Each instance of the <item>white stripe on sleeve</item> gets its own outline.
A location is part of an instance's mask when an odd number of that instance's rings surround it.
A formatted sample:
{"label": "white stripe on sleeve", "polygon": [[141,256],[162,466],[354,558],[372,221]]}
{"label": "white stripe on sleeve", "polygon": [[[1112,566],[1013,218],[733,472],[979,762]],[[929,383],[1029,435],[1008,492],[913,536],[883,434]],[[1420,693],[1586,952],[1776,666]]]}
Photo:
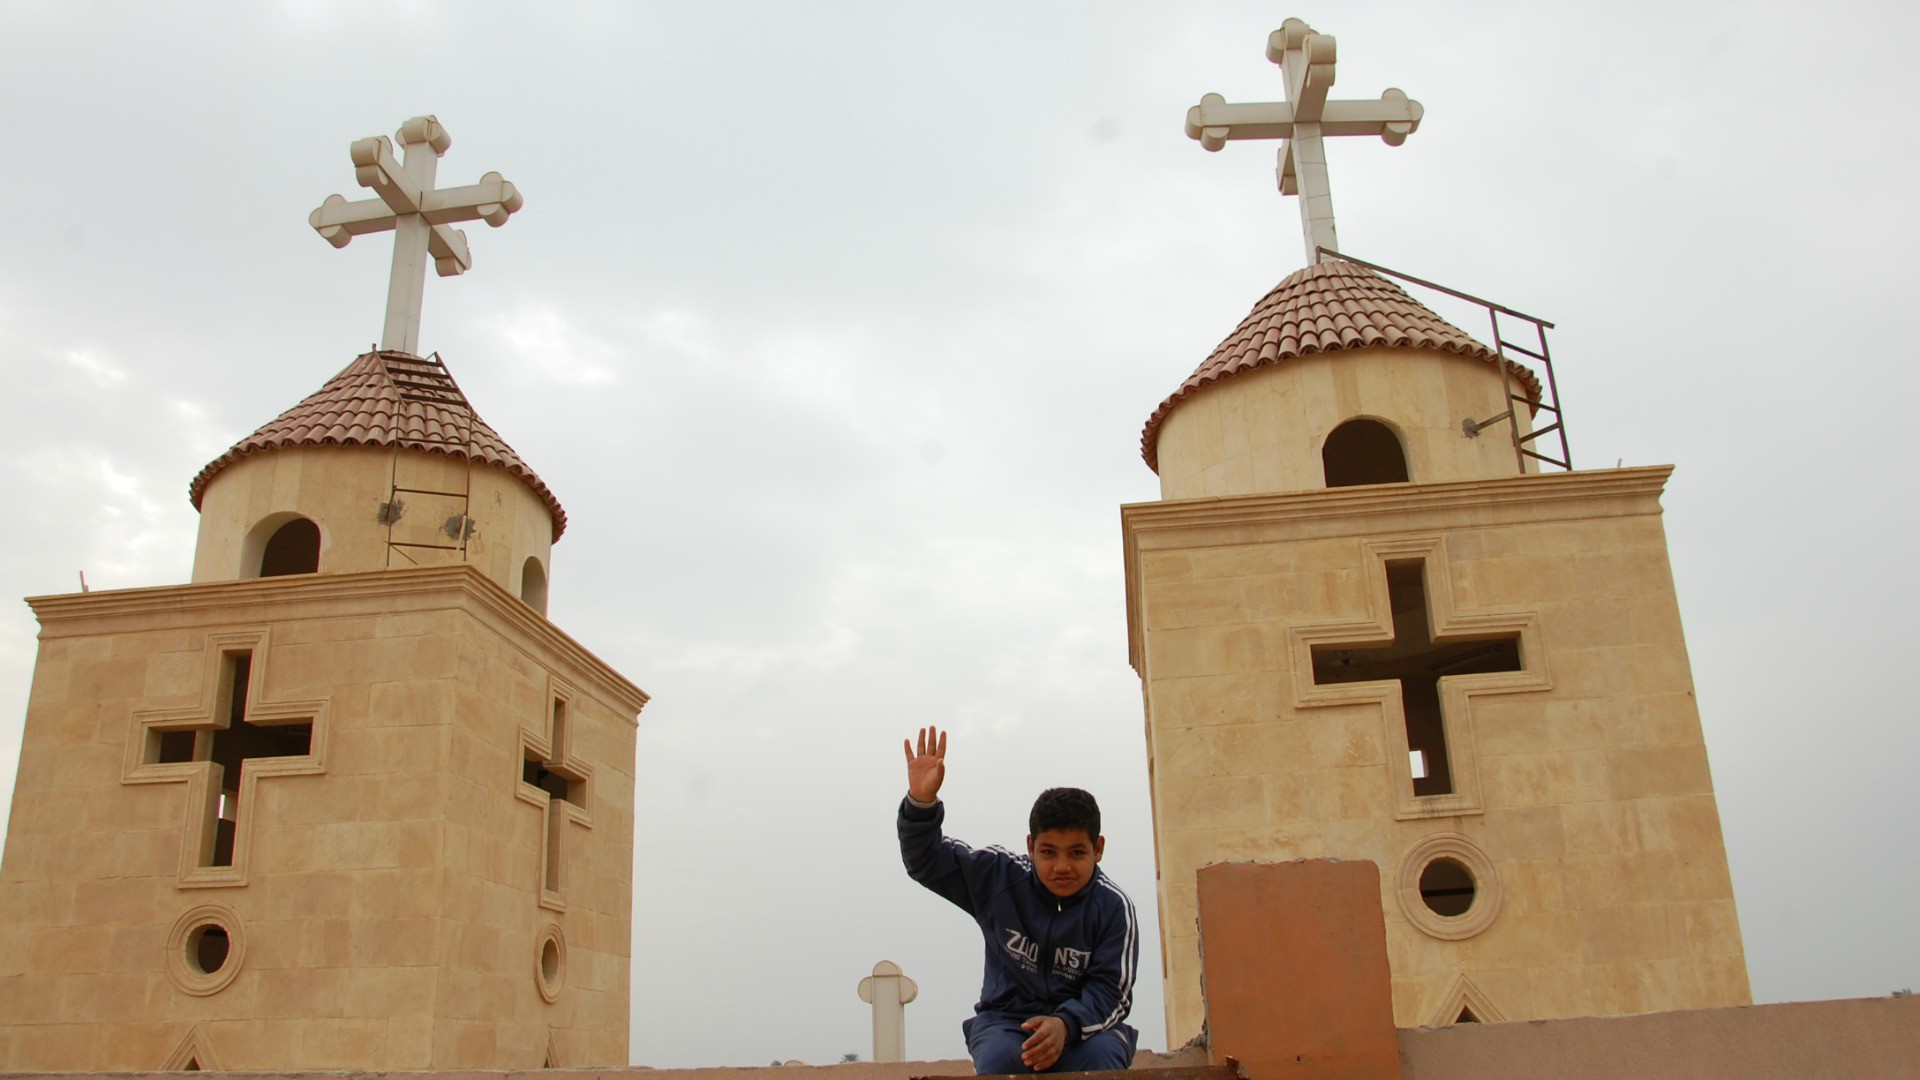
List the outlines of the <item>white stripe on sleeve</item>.
{"label": "white stripe on sleeve", "polygon": [[1134,908],[1130,898],[1114,884],[1103,877],[1097,882],[1119,898],[1123,909],[1125,924],[1119,997],[1113,1010],[1097,1024],[1082,1029],[1083,1039],[1102,1030],[1106,1030],[1124,1018],[1130,1010],[1131,994],[1135,974],[1134,970],[1137,932]]}

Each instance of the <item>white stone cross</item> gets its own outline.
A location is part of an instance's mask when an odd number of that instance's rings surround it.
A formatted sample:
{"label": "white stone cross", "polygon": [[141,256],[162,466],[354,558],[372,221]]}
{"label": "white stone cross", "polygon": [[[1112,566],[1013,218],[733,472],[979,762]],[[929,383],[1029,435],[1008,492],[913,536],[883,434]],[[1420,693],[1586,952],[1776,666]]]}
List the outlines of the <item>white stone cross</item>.
{"label": "white stone cross", "polygon": [[858,987],[860,999],[872,1005],[873,1023],[873,1045],[872,1060],[876,1062],[900,1062],[905,1060],[905,1029],[904,1006],[917,998],[917,984],[903,974],[902,969],[892,962],[883,960],[875,965],[870,976],[862,979]]}
{"label": "white stone cross", "polygon": [[308,218],[313,228],[335,248],[344,248],[354,236],[389,230],[396,233],[386,314],[380,347],[417,355],[426,257],[432,255],[439,276],[456,276],[471,267],[464,231],[448,227],[452,223],[480,219],[497,228],[524,205],[518,190],[497,172],[487,172],[476,185],[435,190],[438,157],[449,149],[452,139],[434,116],[420,116],[406,121],[395,134],[404,149],[404,163],[396,162],[391,143],[384,135],[357,140],[350,146],[358,184],[375,190],[377,197],[350,202],[338,194],[330,195]]}
{"label": "white stone cross", "polygon": [[1209,151],[1217,151],[1229,140],[1278,138],[1284,141],[1278,153],[1277,177],[1282,195],[1298,195],[1308,263],[1318,262],[1318,249],[1338,250],[1323,144],[1324,136],[1377,135],[1390,145],[1399,146],[1419,125],[1424,108],[1395,87],[1385,90],[1378,101],[1327,101],[1327,94],[1335,75],[1335,38],[1314,32],[1305,22],[1291,17],[1269,36],[1266,58],[1282,67],[1287,102],[1230,105],[1220,94],[1208,93],[1187,113],[1186,133]]}

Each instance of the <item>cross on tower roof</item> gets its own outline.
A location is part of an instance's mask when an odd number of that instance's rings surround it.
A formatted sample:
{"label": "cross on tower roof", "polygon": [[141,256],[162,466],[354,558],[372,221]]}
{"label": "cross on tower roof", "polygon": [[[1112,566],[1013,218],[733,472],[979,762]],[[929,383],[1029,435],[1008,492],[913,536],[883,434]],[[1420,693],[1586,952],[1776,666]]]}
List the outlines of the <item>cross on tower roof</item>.
{"label": "cross on tower roof", "polygon": [[404,162],[395,161],[391,142],[382,135],[354,141],[350,151],[359,185],[373,189],[378,197],[350,202],[338,194],[330,195],[308,218],[313,228],[335,248],[344,248],[354,236],[392,229],[396,235],[381,348],[417,355],[426,256],[432,255],[439,276],[456,276],[472,266],[464,232],[448,227],[452,223],[480,219],[497,228],[524,204],[520,192],[497,172],[487,172],[477,184],[445,189],[434,189],[438,158],[448,150],[452,139],[433,115],[410,118],[395,134],[404,149]]}
{"label": "cross on tower roof", "polygon": [[1401,145],[1423,117],[1423,107],[1396,88],[1387,88],[1378,101],[1327,101],[1327,94],[1335,76],[1335,38],[1314,32],[1304,21],[1290,17],[1270,35],[1265,55],[1282,68],[1287,102],[1242,104],[1227,103],[1220,94],[1208,93],[1186,114],[1186,133],[1209,151],[1217,151],[1229,140],[1281,138],[1276,174],[1282,195],[1298,195],[1308,263],[1318,262],[1320,249],[1338,250],[1322,139],[1326,136],[1377,135],[1390,145]]}

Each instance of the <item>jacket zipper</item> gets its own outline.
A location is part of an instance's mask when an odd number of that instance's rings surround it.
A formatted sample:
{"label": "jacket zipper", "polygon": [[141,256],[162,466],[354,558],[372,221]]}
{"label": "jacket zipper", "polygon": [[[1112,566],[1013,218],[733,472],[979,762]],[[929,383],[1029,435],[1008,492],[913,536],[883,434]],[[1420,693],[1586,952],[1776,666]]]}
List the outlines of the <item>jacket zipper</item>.
{"label": "jacket zipper", "polygon": [[1042,954],[1040,958],[1043,986],[1043,995],[1045,999],[1052,999],[1052,972],[1051,959],[1052,955],[1051,940],[1055,929],[1056,917],[1064,909],[1057,899],[1055,916],[1049,916],[1046,935],[1043,941]]}

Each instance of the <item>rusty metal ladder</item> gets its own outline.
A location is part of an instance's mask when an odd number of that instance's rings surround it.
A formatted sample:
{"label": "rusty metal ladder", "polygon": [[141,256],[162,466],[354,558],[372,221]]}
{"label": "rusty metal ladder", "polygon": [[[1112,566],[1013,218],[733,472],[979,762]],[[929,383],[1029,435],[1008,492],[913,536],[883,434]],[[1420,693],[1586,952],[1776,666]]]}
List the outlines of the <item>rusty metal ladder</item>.
{"label": "rusty metal ladder", "polygon": [[[384,372],[397,392],[403,409],[408,402],[439,409],[457,419],[457,439],[433,434],[423,424],[419,436],[405,438],[408,443],[435,444],[457,449],[465,464],[462,489],[455,491],[400,486],[398,474],[401,434],[397,429],[391,445],[389,498],[380,511],[380,521],[387,526],[387,568],[393,568],[396,554],[410,565],[420,565],[409,550],[459,551],[460,561],[466,561],[474,524],[470,514],[474,455],[472,441],[475,418],[470,404],[437,353],[423,358],[399,351],[377,350]],[[451,516],[443,530],[451,543],[427,543],[394,539],[394,527],[405,512],[403,493],[459,499],[459,514]]]}
{"label": "rusty metal ladder", "polygon": [[[1496,359],[1502,375],[1507,409],[1481,421],[1468,416],[1461,424],[1463,433],[1470,438],[1503,421],[1509,422],[1509,431],[1519,472],[1528,472],[1528,458],[1571,471],[1573,467],[1546,331],[1555,327],[1553,323],[1448,287],[1323,247],[1318,249],[1320,257],[1338,259],[1483,307],[1489,316]],[[1516,363],[1509,354],[1516,353],[1534,360],[1545,374],[1539,399],[1515,391],[1512,366]],[[1500,322],[1502,315],[1532,326],[1535,340],[1531,347],[1509,340]],[[1515,410],[1523,404],[1529,407],[1535,417],[1544,411],[1552,414],[1551,424],[1521,434]],[[1559,458],[1533,448],[1537,439],[1554,434],[1559,441]]]}

